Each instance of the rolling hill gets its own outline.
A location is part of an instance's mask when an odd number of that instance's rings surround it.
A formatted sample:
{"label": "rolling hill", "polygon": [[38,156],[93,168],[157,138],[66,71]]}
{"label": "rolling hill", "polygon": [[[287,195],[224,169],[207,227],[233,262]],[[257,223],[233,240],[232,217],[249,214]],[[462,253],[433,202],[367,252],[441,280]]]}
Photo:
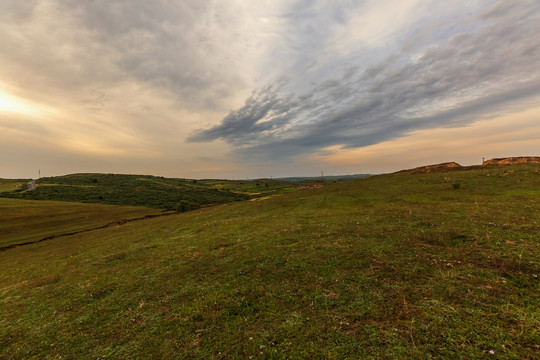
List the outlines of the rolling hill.
{"label": "rolling hill", "polygon": [[540,272],[540,166],[534,163],[504,167],[467,169],[444,172],[387,174],[251,202],[234,202],[163,217],[146,219],[0,251],[0,358],[38,358],[147,359],[151,358],[250,359],[323,359],[484,358],[535,359],[540,349],[538,279]]}
{"label": "rolling hill", "polygon": [[10,247],[47,240],[52,237],[57,237],[92,230],[97,228],[121,224],[130,221],[165,215],[171,213],[154,209],[139,207],[115,206],[96,204],[87,204],[42,200],[44,201],[9,199],[0,198],[0,218],[2,222],[0,226],[0,251]]}
{"label": "rolling hill", "polygon": [[107,204],[116,205],[142,206],[166,209],[175,209],[181,201],[187,202],[194,208],[211,204],[250,199],[249,195],[219,189],[200,183],[195,180],[171,179],[146,175],[92,174],[72,174],[63,176],[43,178],[37,180],[37,189],[33,191],[11,191],[0,193],[0,197],[5,197],[32,200],[50,200]]}
{"label": "rolling hill", "polygon": [[27,200],[47,200],[134,206],[140,206],[170,210],[184,211],[206,206],[277,195],[293,192],[297,186],[312,184],[315,181],[322,184],[333,184],[334,180],[324,180],[302,179],[295,181],[284,181],[268,179],[248,180],[236,180],[208,179],[204,180],[168,178],[146,175],[104,174],[72,174],[64,176],[47,177],[36,180],[37,189],[32,191],[26,191],[28,180],[12,180],[0,179],[0,198],[11,198]]}

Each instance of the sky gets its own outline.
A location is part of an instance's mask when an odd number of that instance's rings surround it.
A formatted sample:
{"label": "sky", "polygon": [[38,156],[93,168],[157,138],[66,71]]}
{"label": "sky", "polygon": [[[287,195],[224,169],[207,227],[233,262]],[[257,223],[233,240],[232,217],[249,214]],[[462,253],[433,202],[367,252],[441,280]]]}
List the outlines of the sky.
{"label": "sky", "polygon": [[0,178],[32,178],[85,172],[143,174],[185,178],[221,178],[236,179],[293,176],[308,176],[391,172],[424,165],[453,161],[466,165],[480,164],[485,157],[540,156],[540,1],[536,0],[323,0],[114,0],[0,0]]}

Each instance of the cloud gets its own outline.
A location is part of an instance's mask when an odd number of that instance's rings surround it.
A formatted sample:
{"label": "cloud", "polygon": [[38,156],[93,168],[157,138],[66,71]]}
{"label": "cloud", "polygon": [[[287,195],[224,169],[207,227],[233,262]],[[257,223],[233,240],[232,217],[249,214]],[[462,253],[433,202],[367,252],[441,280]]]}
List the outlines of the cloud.
{"label": "cloud", "polygon": [[[325,66],[335,66],[332,77],[322,80],[314,76],[289,74],[288,86],[268,86],[254,93],[241,108],[230,112],[218,125],[197,132],[191,137],[191,141],[209,141],[222,138],[237,148],[237,153],[246,157],[271,158],[305,154],[335,145],[351,148],[362,147],[397,137],[416,129],[466,125],[482,117],[499,114],[507,108],[540,94],[540,77],[536,69],[540,61],[540,39],[537,35],[540,13],[537,2],[529,1],[510,6],[504,0],[478,8],[472,17],[465,14],[445,21],[452,24],[446,31],[445,39],[422,46],[415,44],[416,30],[402,40],[412,52],[396,52],[395,48],[383,59],[369,66],[362,65],[362,57],[358,58],[359,66],[338,69],[344,63],[340,57],[319,68],[319,74],[325,72]],[[300,89],[308,81],[319,83],[304,91],[286,92],[291,89]]]}
{"label": "cloud", "polygon": [[[96,157],[95,163],[109,155],[128,153],[141,158],[153,153],[165,167],[178,160],[178,153],[184,154],[181,163],[190,162],[189,154],[210,155],[216,146],[184,145],[184,139],[189,132],[205,123],[214,123],[231,108],[238,105],[255,84],[260,58],[265,56],[265,43],[273,38],[271,29],[276,26],[273,13],[280,13],[281,1],[263,1],[250,5],[243,1],[206,1],[192,0],[172,1],[158,0],[151,3],[141,0],[117,1],[31,0],[22,2],[9,0],[0,2],[0,66],[0,102],[15,98],[25,116],[6,114],[7,103],[0,107],[0,128],[22,137],[19,143],[29,149],[24,140],[47,134],[47,141],[56,144],[56,157],[61,158],[67,152],[76,154],[87,153]],[[34,154],[45,154],[43,142],[33,142]],[[34,103],[49,110],[46,114],[36,113]],[[15,102],[11,100],[10,108],[15,110]],[[47,149],[48,156],[55,151]]]}
{"label": "cloud", "polygon": [[100,169],[99,164],[108,164],[104,171],[136,171],[189,176],[183,170],[230,168],[229,177],[244,167],[264,169],[279,163],[288,163],[287,172],[302,168],[306,154],[325,153],[332,145],[347,150],[393,140],[417,130],[465,126],[481,118],[508,113],[532,104],[539,89],[540,39],[537,35],[540,12],[537,1],[481,0],[474,1],[398,0],[379,1],[263,0],[252,2],[241,0],[91,0],[1,0],[0,6],[0,153],[18,153],[18,159],[11,168],[47,163],[50,168],[89,171],[85,166]]}
{"label": "cloud", "polygon": [[333,173],[340,173],[349,168],[356,168],[363,172],[375,173],[393,171],[420,166],[436,162],[456,161],[462,165],[477,165],[481,163],[483,157],[487,158],[532,155],[536,154],[540,132],[538,125],[538,117],[540,113],[540,96],[536,101],[536,106],[532,105],[526,110],[516,111],[493,118],[481,119],[473,124],[457,128],[436,128],[413,131],[402,137],[360,148],[345,149],[338,146],[325,149],[325,153],[319,153],[306,157],[304,161]]}
{"label": "cloud", "polygon": [[236,92],[251,81],[249,67],[238,54],[246,53],[246,40],[236,38],[243,24],[241,20],[231,21],[236,6],[225,6],[217,2],[186,1],[174,2],[161,0],[150,3],[142,0],[124,1],[61,1],[38,0],[21,5],[15,1],[4,9],[0,46],[10,50],[2,55],[2,63],[10,69],[3,73],[9,78],[18,78],[19,85],[42,91],[45,87],[59,95],[72,98],[74,93],[86,94],[89,89],[101,89],[123,86],[125,82],[134,81],[158,89],[162,92],[177,99],[179,103],[196,109],[202,107],[222,107],[228,105],[224,99],[232,99]]}

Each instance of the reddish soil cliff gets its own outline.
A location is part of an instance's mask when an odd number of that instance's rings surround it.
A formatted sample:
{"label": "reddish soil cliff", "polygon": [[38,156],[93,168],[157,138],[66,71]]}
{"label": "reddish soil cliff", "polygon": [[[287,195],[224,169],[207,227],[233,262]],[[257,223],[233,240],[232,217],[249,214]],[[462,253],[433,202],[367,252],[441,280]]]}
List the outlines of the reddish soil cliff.
{"label": "reddish soil cliff", "polygon": [[516,157],[500,158],[496,158],[484,161],[481,166],[492,165],[508,165],[528,163],[540,163],[540,157],[528,156],[524,156],[526,157]]}

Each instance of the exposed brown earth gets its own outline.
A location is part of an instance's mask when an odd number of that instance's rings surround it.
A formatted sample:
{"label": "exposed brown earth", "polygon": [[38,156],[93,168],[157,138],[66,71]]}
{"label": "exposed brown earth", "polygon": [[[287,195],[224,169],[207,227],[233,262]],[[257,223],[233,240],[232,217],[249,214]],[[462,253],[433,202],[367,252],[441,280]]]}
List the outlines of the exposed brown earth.
{"label": "exposed brown earth", "polygon": [[[518,157],[496,158],[484,161],[483,160],[482,166],[492,165],[496,165],[500,166],[521,164],[530,163],[540,163],[540,157],[536,156],[521,156],[523,157]],[[423,166],[411,169],[402,170],[398,172],[405,172],[415,174],[427,173],[432,172],[443,172],[455,169],[463,168],[461,165],[455,162],[448,162],[444,163],[436,164],[431,165]]]}
{"label": "exposed brown earth", "polygon": [[516,157],[500,158],[496,158],[484,161],[483,160],[482,166],[491,165],[510,165],[528,163],[540,163],[540,157],[532,156],[525,156],[523,157]]}

